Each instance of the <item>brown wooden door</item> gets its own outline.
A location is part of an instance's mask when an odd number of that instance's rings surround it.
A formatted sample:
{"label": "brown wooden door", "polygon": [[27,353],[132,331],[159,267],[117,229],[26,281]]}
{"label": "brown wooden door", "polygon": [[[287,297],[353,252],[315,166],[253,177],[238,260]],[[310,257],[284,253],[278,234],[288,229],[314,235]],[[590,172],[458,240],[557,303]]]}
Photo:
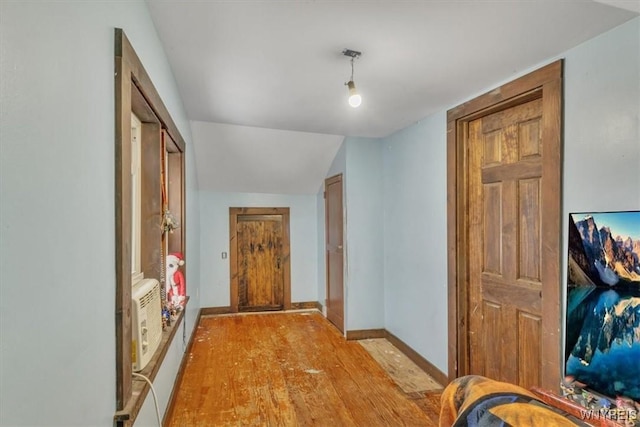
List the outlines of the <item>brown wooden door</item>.
{"label": "brown wooden door", "polygon": [[326,277],[327,283],[326,294],[326,306],[327,318],[342,332],[344,332],[344,296],[343,273],[343,216],[342,175],[338,175],[325,180],[326,254]]}
{"label": "brown wooden door", "polygon": [[449,326],[449,379],[466,374],[479,374],[528,387],[537,386],[558,391],[561,371],[561,325],[560,310],[561,288],[560,256],[561,236],[561,203],[562,61],[557,61],[465,103],[448,112],[448,218]]}
{"label": "brown wooden door", "polygon": [[288,208],[231,208],[231,260],[231,311],[263,311],[289,309],[291,304],[290,297],[289,232]]}
{"label": "brown wooden door", "polygon": [[272,310],[282,310],[284,301],[284,285],[282,265],[282,215],[243,215],[238,217],[238,246],[239,282],[238,307],[240,311]]}
{"label": "brown wooden door", "polygon": [[542,295],[541,274],[541,209],[543,205],[540,190],[542,174],[541,125],[542,100],[538,99],[471,121],[469,125],[469,173],[470,258],[469,267],[470,289],[470,372],[528,387],[540,384]]}

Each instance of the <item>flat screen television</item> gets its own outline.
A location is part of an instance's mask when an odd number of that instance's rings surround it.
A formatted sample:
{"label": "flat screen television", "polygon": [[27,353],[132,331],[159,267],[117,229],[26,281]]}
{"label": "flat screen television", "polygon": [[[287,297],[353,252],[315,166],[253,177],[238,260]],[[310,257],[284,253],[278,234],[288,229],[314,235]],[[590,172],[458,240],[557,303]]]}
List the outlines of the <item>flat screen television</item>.
{"label": "flat screen television", "polygon": [[565,348],[565,374],[584,384],[587,388],[612,398],[621,396],[640,402],[640,211],[620,211],[616,212],[595,212],[573,213],[569,214]]}

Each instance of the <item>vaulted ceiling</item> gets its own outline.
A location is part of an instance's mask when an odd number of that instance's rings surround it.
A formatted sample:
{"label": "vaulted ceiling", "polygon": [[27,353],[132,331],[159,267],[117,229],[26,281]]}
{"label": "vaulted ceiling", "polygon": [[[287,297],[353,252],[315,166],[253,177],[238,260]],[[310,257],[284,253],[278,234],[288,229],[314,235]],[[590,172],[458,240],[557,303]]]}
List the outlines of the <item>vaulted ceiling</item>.
{"label": "vaulted ceiling", "polygon": [[[343,136],[384,137],[434,112],[445,110],[565,51],[640,14],[640,2],[633,0],[509,0],[410,1],[394,0],[361,1],[318,0],[177,1],[146,0],[175,76],[189,119],[200,123],[192,125],[199,183],[202,189],[222,191],[309,193],[318,189]],[[364,102],[356,109],[348,107],[346,83],[351,75],[350,60],[341,53],[345,47],[363,52],[355,62],[354,80]],[[264,171],[290,170],[289,185],[284,185],[279,174]],[[228,170],[243,176],[242,183],[231,184]],[[224,168],[211,168],[215,157],[225,156]],[[318,168],[300,168],[315,162]],[[273,148],[265,157],[265,147]]]}

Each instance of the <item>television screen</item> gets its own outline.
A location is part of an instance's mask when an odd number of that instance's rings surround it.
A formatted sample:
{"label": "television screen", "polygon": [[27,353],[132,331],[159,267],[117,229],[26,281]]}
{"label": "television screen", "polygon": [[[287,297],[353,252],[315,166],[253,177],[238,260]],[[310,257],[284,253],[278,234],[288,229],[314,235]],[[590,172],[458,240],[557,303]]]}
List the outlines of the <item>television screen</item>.
{"label": "television screen", "polygon": [[640,402],[640,211],[573,213],[569,216],[567,292],[565,347],[566,364],[565,373],[595,391],[610,397],[624,396]]}

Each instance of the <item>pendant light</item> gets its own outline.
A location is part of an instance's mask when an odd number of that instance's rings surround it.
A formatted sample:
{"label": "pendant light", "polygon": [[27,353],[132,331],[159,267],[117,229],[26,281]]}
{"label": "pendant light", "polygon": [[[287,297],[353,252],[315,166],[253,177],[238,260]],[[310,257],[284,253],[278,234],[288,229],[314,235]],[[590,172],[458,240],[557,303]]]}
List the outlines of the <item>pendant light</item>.
{"label": "pendant light", "polygon": [[360,56],[361,52],[348,49],[344,49],[342,53],[346,56],[350,57],[351,67],[351,76],[349,81],[344,85],[348,86],[349,94],[348,102],[351,107],[356,108],[361,105],[362,99],[360,95],[357,91],[355,85],[353,76],[354,74],[354,60]]}

